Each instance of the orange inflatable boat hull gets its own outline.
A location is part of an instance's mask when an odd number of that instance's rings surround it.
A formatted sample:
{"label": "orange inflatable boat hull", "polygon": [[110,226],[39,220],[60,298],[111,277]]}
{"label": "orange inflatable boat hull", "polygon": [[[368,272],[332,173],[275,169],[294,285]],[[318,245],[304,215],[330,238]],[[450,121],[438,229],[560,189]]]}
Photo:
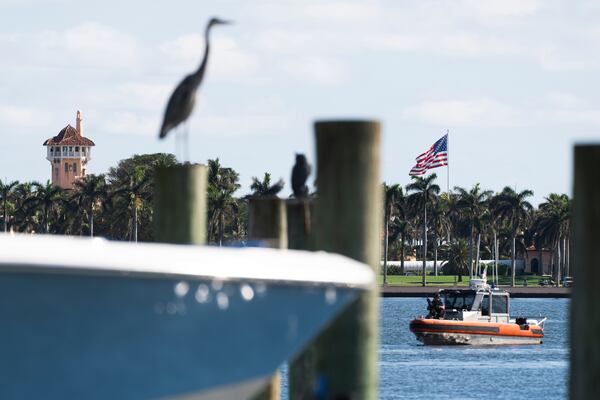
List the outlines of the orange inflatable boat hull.
{"label": "orange inflatable boat hull", "polygon": [[410,330],[416,335],[417,339],[425,344],[440,345],[506,345],[529,344],[541,344],[544,336],[544,328],[534,324],[497,323],[478,321],[472,322],[453,320],[416,318],[410,322]]}

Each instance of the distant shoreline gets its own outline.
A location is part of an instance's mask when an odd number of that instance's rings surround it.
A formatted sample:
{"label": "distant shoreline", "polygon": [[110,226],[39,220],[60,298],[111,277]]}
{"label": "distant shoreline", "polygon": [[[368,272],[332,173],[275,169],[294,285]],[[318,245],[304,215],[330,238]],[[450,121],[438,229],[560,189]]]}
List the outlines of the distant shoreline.
{"label": "distant shoreline", "polygon": [[[518,287],[502,286],[499,288],[509,292],[512,298],[570,298],[571,292],[571,288],[555,287]],[[428,286],[424,287],[420,286],[389,285],[385,286],[380,285],[380,297],[423,297],[432,296],[434,292],[440,289],[450,289],[454,287],[453,285],[438,286]],[[465,289],[465,286],[456,288]]]}

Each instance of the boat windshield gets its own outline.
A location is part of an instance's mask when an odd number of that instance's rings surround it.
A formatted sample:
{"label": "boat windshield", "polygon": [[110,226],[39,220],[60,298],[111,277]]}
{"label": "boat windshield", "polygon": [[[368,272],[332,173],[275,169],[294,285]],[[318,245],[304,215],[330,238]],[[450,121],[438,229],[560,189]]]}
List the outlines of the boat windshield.
{"label": "boat windshield", "polygon": [[443,293],[444,299],[445,310],[449,311],[453,309],[458,310],[470,310],[474,302],[475,298],[475,291],[463,290],[459,291],[451,291]]}

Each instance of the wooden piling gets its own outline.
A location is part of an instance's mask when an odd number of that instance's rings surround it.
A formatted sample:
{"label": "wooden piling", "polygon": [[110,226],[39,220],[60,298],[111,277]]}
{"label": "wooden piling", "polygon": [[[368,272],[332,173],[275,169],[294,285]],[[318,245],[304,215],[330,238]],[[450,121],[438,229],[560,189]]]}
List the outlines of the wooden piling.
{"label": "wooden piling", "polygon": [[573,255],[575,283],[571,294],[570,355],[571,359],[570,378],[570,400],[600,399],[600,386],[598,382],[600,375],[600,343],[597,338],[600,327],[600,298],[597,293],[597,286],[600,279],[600,262],[598,258],[597,250],[600,239],[600,167],[600,145],[576,145],[574,152],[574,162]]}
{"label": "wooden piling", "polygon": [[[288,233],[288,248],[298,250],[314,250],[314,238],[313,234],[314,220],[314,203],[313,199],[291,199],[286,201],[287,211]],[[315,368],[315,347],[313,342],[307,346],[293,359],[289,361],[288,376],[288,391],[290,399],[301,399],[310,398],[313,387],[313,379],[306,379]]]}
{"label": "wooden piling", "polygon": [[287,227],[288,231],[288,248],[298,250],[314,250],[313,235],[314,203],[312,199],[294,199],[286,200]]}
{"label": "wooden piling", "polygon": [[[260,242],[269,247],[281,249],[287,248],[288,244],[288,239],[286,209],[285,203],[282,199],[275,197],[250,197],[248,211],[249,215],[248,238],[251,241]],[[280,400],[280,375],[277,371],[272,377],[267,385],[260,390],[257,394],[252,397],[252,400]]]}
{"label": "wooden piling", "polygon": [[155,178],[154,212],[155,230],[155,237],[157,242],[185,244],[202,244],[206,243],[207,183],[207,167],[203,165],[179,165],[158,169]]}
{"label": "wooden piling", "polygon": [[282,199],[275,197],[251,197],[249,200],[249,206],[248,211],[249,215],[248,234],[249,240],[261,242],[270,248],[286,249],[288,245],[286,206]]}
{"label": "wooden piling", "polygon": [[[369,265],[377,272],[379,268],[382,212],[382,193],[379,178],[380,152],[380,124],[375,121],[324,121],[315,123],[317,150],[317,197],[315,207],[315,247],[320,250],[343,254]],[[350,398],[373,400],[377,399],[377,383],[378,379],[377,360],[378,326],[378,291],[376,285],[371,290],[363,294],[337,317],[332,323],[315,341],[315,371],[307,378],[315,381],[326,393],[324,398]]]}

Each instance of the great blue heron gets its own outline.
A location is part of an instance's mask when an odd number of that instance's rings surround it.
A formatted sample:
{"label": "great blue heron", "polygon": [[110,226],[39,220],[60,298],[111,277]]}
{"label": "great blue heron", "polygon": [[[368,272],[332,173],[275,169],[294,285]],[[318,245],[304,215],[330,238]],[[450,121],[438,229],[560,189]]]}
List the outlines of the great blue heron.
{"label": "great blue heron", "polygon": [[304,198],[308,197],[309,191],[308,187],[306,185],[306,181],[311,172],[311,166],[308,162],[305,155],[296,153],[296,162],[292,169],[291,182],[294,197],[299,198]]}
{"label": "great blue heron", "polygon": [[197,89],[201,83],[206,69],[209,51],[209,33],[212,26],[220,24],[229,24],[232,22],[215,18],[211,18],[208,23],[205,32],[205,50],[203,58],[199,67],[195,72],[185,77],[181,83],[176,87],[169,100],[165,112],[159,135],[161,139],[165,137],[169,131],[187,119],[193,111]]}

